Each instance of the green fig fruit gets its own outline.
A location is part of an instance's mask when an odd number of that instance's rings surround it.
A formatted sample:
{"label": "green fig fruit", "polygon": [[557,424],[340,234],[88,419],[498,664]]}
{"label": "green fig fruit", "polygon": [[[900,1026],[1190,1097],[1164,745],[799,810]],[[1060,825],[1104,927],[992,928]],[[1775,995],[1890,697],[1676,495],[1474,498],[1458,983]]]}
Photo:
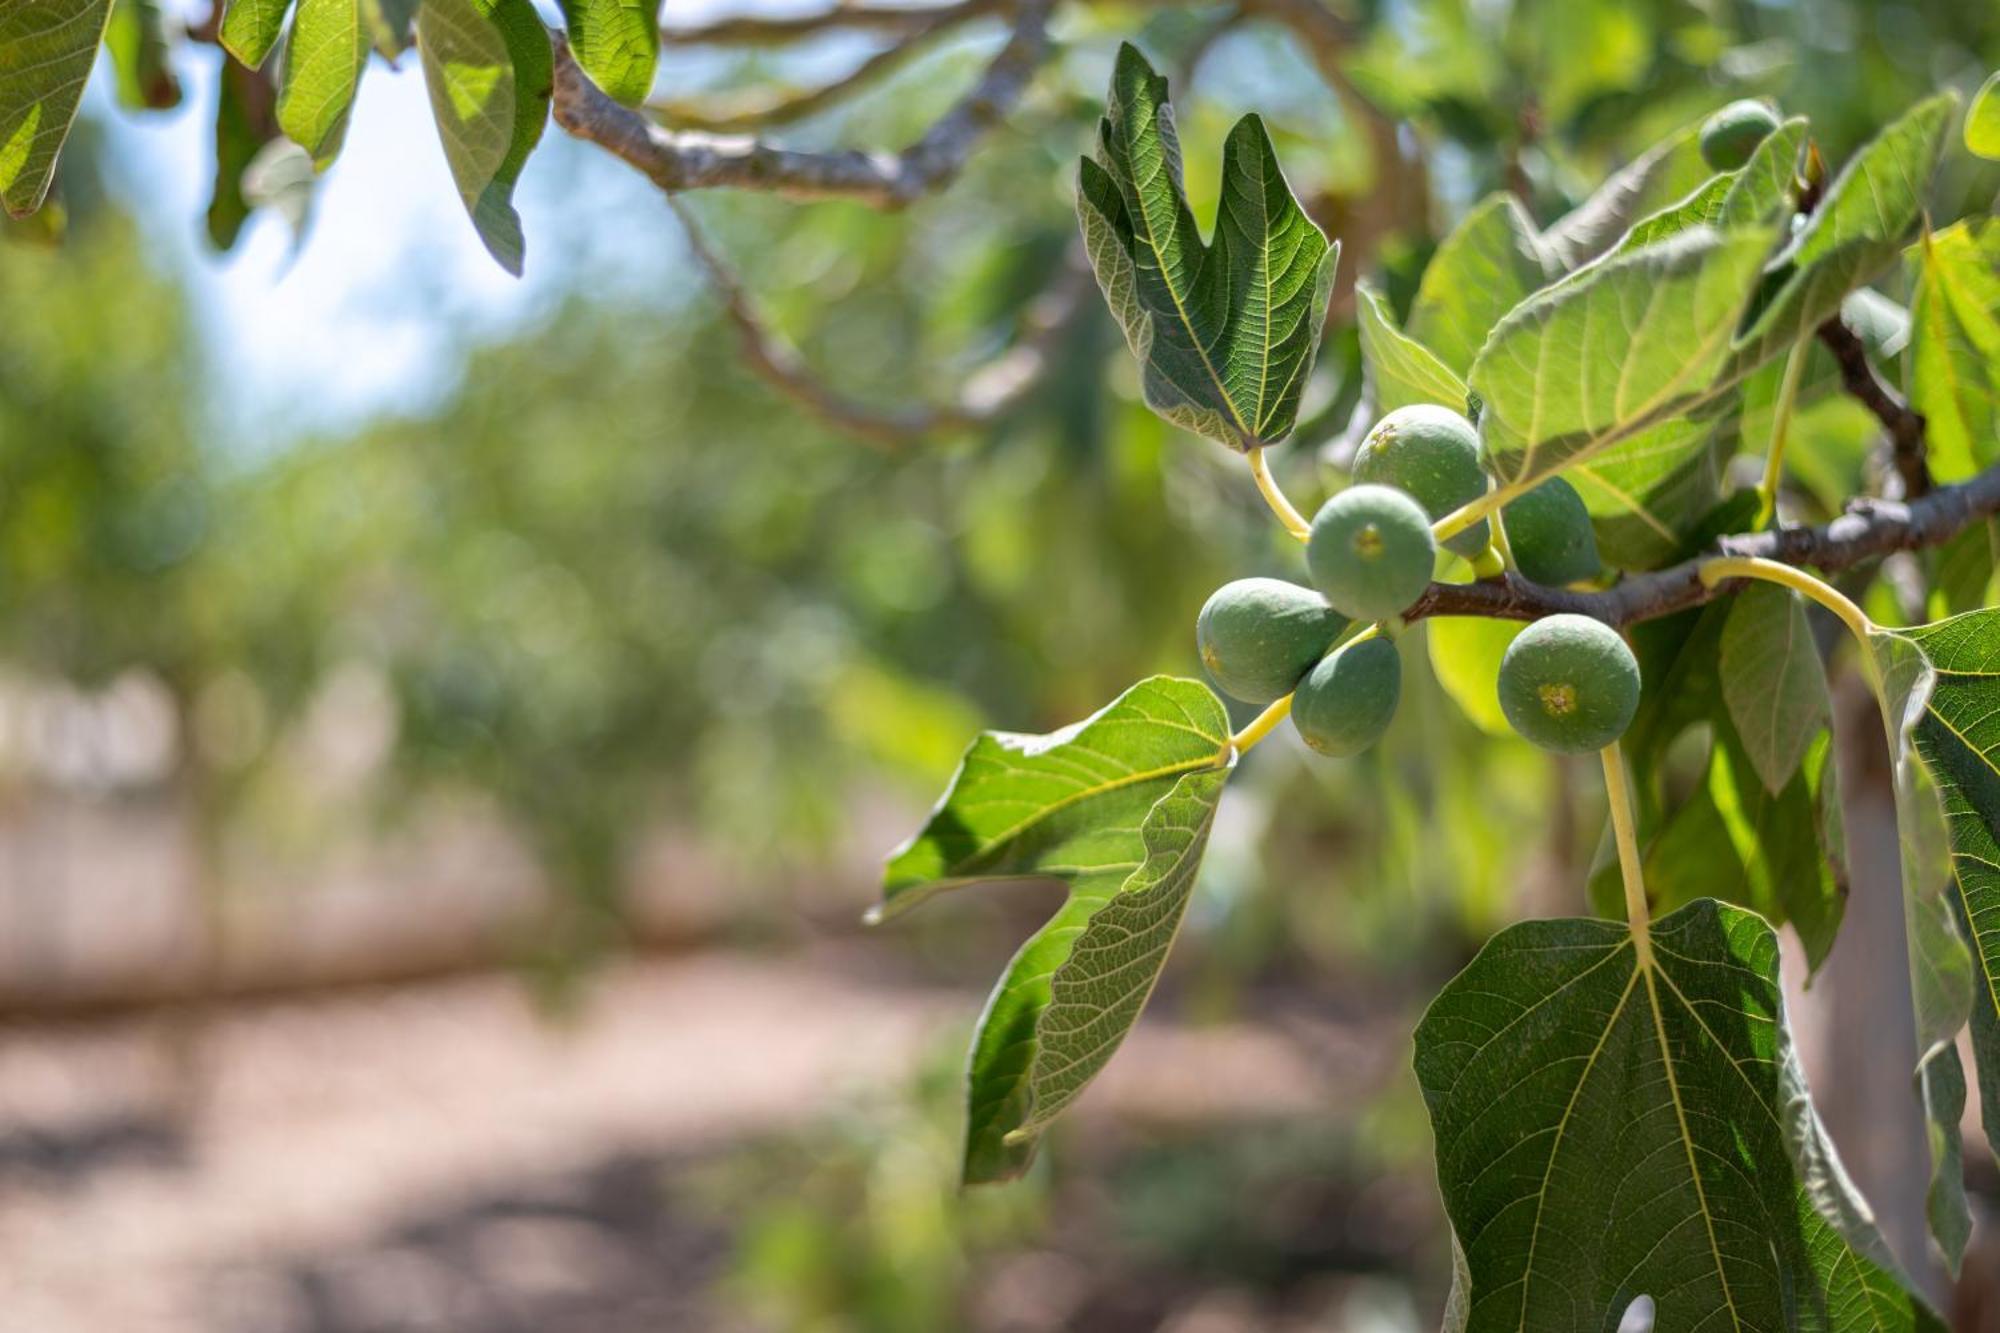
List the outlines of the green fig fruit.
{"label": "green fig fruit", "polygon": [[1290,714],[1295,727],[1306,744],[1319,753],[1337,757],[1356,755],[1374,745],[1390,725],[1399,702],[1401,683],[1400,656],[1393,641],[1376,636],[1350,644],[1319,661],[1296,687]]}
{"label": "green fig fruit", "polygon": [[1435,565],[1436,545],[1431,535],[1430,520],[1421,506],[1406,493],[1382,485],[1359,484],[1329,497],[1313,520],[1307,547],[1307,562],[1313,581],[1335,610],[1356,620],[1375,622],[1397,616],[1421,595],[1430,581]]}
{"label": "green fig fruit", "polygon": [[1537,746],[1557,753],[1580,754],[1600,750],[1619,738],[1629,726],[1639,702],[1642,681],[1636,659],[1619,633],[1600,621],[1576,614],[1556,614],[1534,622],[1512,642],[1502,660],[1498,677],[1498,698],[1507,720],[1520,735]]}
{"label": "green fig fruit", "polygon": [[1501,521],[1517,570],[1529,580],[1550,585],[1564,585],[1597,576],[1603,567],[1590,517],[1581,496],[1566,480],[1554,476],[1502,508]]}
{"label": "green fig fruit", "polygon": [[[1356,451],[1352,472],[1354,481],[1395,487],[1414,497],[1436,521],[1487,492],[1487,484],[1477,432],[1469,420],[1447,407],[1416,403],[1394,410],[1376,422]],[[1485,519],[1446,540],[1445,546],[1470,560],[1489,545],[1489,523]]]}
{"label": "green fig fruit", "polygon": [[1322,656],[1348,622],[1315,590],[1279,579],[1257,577],[1235,580],[1221,587],[1204,604],[1197,619],[1196,636],[1200,659],[1214,683],[1225,693],[1245,703],[1266,705],[1289,693]]}

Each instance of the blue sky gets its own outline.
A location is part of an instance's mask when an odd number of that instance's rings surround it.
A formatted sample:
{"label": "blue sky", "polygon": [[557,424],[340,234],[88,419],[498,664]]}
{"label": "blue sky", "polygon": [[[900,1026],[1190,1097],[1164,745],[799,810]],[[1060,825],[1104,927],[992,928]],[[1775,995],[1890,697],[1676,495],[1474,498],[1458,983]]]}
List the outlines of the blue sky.
{"label": "blue sky", "polygon": [[[342,157],[321,180],[314,220],[301,247],[282,218],[256,214],[230,255],[216,256],[201,230],[211,182],[218,50],[183,42],[176,53],[186,97],[175,111],[132,113],[115,108],[103,62],[86,93],[85,110],[107,128],[117,170],[159,261],[184,279],[219,372],[210,379],[217,428],[238,448],[271,448],[304,431],[347,425],[376,413],[422,406],[449,384],[465,337],[499,337],[531,320],[579,280],[615,284],[620,292],[655,293],[673,289],[681,251],[677,226],[655,191],[621,164],[569,141],[552,125],[528,167],[517,199],[528,240],[526,275],[517,281],[491,261],[467,220],[443,159],[414,51],[394,70],[377,58],[367,68]],[[186,0],[183,12],[204,10],[206,0]]]}

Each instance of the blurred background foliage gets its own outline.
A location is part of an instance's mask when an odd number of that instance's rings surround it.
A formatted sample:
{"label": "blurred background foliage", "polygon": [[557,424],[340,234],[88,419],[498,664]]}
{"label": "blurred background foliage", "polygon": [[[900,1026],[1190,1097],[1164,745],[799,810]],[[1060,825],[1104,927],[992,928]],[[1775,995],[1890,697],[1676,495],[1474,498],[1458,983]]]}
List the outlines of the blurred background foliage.
{"label": "blurred background foliage", "polygon": [[[443,801],[482,809],[537,869],[538,902],[495,933],[495,952],[588,1010],[592,965],[648,938],[627,908],[644,844],[663,829],[716,864],[698,940],[779,948],[852,930],[876,856],[940,787],[976,727],[1039,732],[1078,719],[1146,672],[1193,673],[1193,613],[1227,577],[1303,573],[1231,455],[1176,434],[1141,407],[1128,354],[1094,296],[1060,333],[1052,370],[1014,411],[981,429],[887,445],[849,438],[760,381],[665,210],[589,218],[678,257],[658,282],[550,254],[556,295],[501,335],[441,315],[453,354],[430,400],[344,427],[246,433],[217,417],[229,356],[147,236],[156,207],[97,106],[65,154],[59,216],[7,227],[0,257],[0,685],[87,701],[139,689],[166,723],[151,760],[67,767],[24,705],[1,711],[0,802],[64,784],[125,801],[167,791],[189,819],[215,949],[229,948],[229,901],[284,897],[287,867],[338,840],[383,837]],[[1337,6],[1341,94],[1293,31],[1229,6],[1072,8],[1058,16],[1059,54],[1024,107],[945,195],[898,215],[737,195],[687,201],[777,334],[844,395],[888,406],[942,398],[1008,341],[1025,304],[1056,278],[1074,229],[1069,192],[1116,39],[1132,35],[1173,71],[1197,216],[1213,210],[1217,142],[1235,115],[1263,112],[1297,190],[1344,248],[1340,290],[1371,274],[1404,306],[1436,240],[1484,192],[1514,189],[1546,223],[1649,143],[1735,97],[1767,96],[1808,117],[1830,163],[1933,86],[1971,87],[2000,61],[2000,8],[1966,1],[1356,0]],[[1418,1328],[1442,1273],[1413,1091],[1394,1073],[1356,1108],[1240,1136],[1191,1130],[1079,1143],[1008,1195],[955,1195],[956,1071],[943,1062],[716,1160],[691,1187],[733,1236],[716,1299],[755,1326],[821,1331],[1036,1327],[1032,1314],[993,1314],[994,1257],[1062,1264],[1095,1328],[1157,1327],[1163,1311],[1131,1293],[1286,1290],[1329,1272],[1391,1274],[1292,1300],[1304,1328]],[[1352,764],[1307,764],[1296,746],[1264,746],[1226,807],[1163,1011],[1211,1023],[1286,1006],[1388,1019],[1393,1067],[1411,1006],[1504,919],[1577,907],[1597,836],[1591,782],[1517,743],[1481,732],[1410,655],[1405,707],[1385,745]],[[894,80],[792,131],[801,143],[903,143],[956,96],[993,37],[978,28],[919,56]],[[972,995],[1046,902],[1005,895],[929,914],[887,946],[903,967]],[[1302,501],[1331,479],[1362,386],[1343,296],[1298,436],[1278,464]],[[836,37],[742,55],[668,51],[664,79],[689,97],[816,80],[869,48]],[[1802,417],[1797,457],[1828,459],[1822,502],[1848,489],[1862,440],[1841,408]],[[1958,160],[1939,189],[1979,208],[2000,183]],[[358,776],[338,781],[310,737],[331,731]],[[534,170],[588,180],[560,144]],[[406,302],[431,299],[414,254]]]}

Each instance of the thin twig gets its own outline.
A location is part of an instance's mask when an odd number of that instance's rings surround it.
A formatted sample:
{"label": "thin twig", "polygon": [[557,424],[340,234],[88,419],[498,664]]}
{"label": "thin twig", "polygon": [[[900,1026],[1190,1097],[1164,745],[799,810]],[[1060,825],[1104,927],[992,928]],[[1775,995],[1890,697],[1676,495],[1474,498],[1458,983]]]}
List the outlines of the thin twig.
{"label": "thin twig", "polygon": [[906,63],[935,39],[1003,8],[992,0],[979,0],[931,11],[927,22],[909,28],[890,44],[870,54],[847,73],[803,92],[744,97],[725,102],[719,99],[683,99],[648,102],[646,111],[669,126],[718,133],[742,132],[783,127],[798,123],[853,95]]}
{"label": "thin twig", "polygon": [[932,7],[892,5],[841,4],[819,12],[781,16],[737,15],[696,26],[662,28],[662,39],[668,44],[683,45],[783,46],[828,31],[870,32],[894,37],[927,30],[942,19],[953,18],[960,22],[1013,9],[1014,0],[965,0],[951,5]]}
{"label": "thin twig", "polygon": [[2000,464],[1960,484],[1936,488],[1913,502],[1860,499],[1849,512],[1825,525],[1792,527],[1725,537],[1709,553],[1663,570],[1631,576],[1605,591],[1582,592],[1536,584],[1511,573],[1497,579],[1461,584],[1433,583],[1404,617],[1408,620],[1445,615],[1531,620],[1562,611],[1588,615],[1617,627],[1653,619],[1708,602],[1731,584],[1704,587],[1700,567],[1713,556],[1758,557],[1833,573],[1888,554],[1942,545],[1974,522],[2000,513]]}
{"label": "thin twig", "polygon": [[1046,22],[1054,0],[1022,0],[1015,11],[1012,32],[975,85],[918,140],[900,153],[847,150],[816,152],[786,149],[756,139],[663,130],[604,94],[578,68],[563,37],[555,35],[554,119],[571,135],[600,145],[643,173],[665,192],[720,187],[756,189],[797,198],[845,197],[884,209],[900,208],[944,186],[957,175],[976,145],[1018,102],[1048,53]]}
{"label": "thin twig", "polygon": [[1859,337],[1837,315],[1818,327],[1817,338],[1835,357],[1845,390],[1865,405],[1885,427],[1891,443],[1893,465],[1902,482],[1905,498],[1916,499],[1930,491],[1933,483],[1927,466],[1926,420],[1877,374]]}
{"label": "thin twig", "polygon": [[1080,245],[1074,246],[1054,282],[1025,306],[1020,330],[1008,349],[967,376],[957,397],[951,402],[888,407],[866,403],[836,390],[817,375],[796,351],[770,330],[733,270],[708,242],[696,220],[676,202],[692,250],[718,295],[748,363],[762,378],[834,428],[883,449],[896,449],[925,437],[973,429],[996,420],[1018,405],[1053,367],[1058,343],[1093,287]]}

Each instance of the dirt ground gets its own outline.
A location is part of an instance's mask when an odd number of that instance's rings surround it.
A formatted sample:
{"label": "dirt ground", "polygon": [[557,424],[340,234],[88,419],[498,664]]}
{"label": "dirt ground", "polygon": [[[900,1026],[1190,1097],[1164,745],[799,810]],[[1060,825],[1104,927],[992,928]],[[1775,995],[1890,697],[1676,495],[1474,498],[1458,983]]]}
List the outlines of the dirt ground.
{"label": "dirt ground", "polygon": [[[901,1076],[930,1044],[965,1032],[980,998],[971,991],[882,982],[864,959],[833,953],[801,959],[717,954],[624,964],[604,980],[584,1021],[552,1027],[509,976],[478,977],[393,991],[241,1006],[210,1018],[195,1036],[159,1019],[0,1031],[0,1333],[625,1333],[725,1329],[702,1295],[725,1241],[712,1222],[676,1210],[670,1185],[679,1167],[747,1137],[804,1123],[829,1094]],[[1322,1025],[1180,1027],[1148,1020],[1087,1101],[1084,1116],[1206,1119],[1321,1111],[1379,1078],[1396,1044]]]}

